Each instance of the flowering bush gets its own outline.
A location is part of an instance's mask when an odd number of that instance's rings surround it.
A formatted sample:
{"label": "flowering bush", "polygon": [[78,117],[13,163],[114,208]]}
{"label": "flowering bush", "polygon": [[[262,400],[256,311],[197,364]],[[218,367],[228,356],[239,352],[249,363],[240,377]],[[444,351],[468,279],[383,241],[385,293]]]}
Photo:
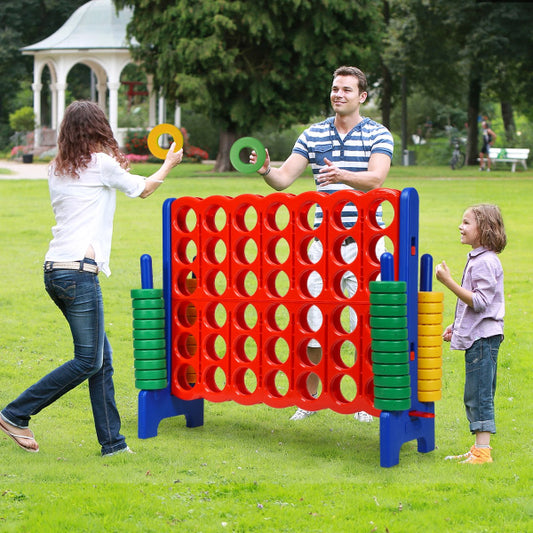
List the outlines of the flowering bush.
{"label": "flowering bush", "polygon": [[130,154],[126,154],[125,156],[127,160],[133,163],[143,162],[147,162],[150,156],[148,155]]}
{"label": "flowering bush", "polygon": [[125,146],[126,151],[130,154],[141,155],[149,155],[150,153],[147,143],[148,132],[137,132],[139,131],[132,132],[128,131],[127,134]]}

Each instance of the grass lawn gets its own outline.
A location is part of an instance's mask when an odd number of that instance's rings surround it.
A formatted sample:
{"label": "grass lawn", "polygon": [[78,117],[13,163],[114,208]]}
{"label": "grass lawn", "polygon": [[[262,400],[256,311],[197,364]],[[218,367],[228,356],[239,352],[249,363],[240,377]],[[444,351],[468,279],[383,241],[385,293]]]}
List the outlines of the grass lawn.
{"label": "grass lawn", "polygon": [[[445,455],[465,452],[472,444],[462,402],[464,374],[463,353],[444,348],[443,399],[436,404],[436,451],[419,455],[415,440],[403,445],[398,466],[386,469],[379,466],[379,423],[365,424],[327,410],[301,422],[289,422],[293,409],[276,410],[263,405],[243,406],[230,402],[205,404],[205,426],[187,430],[183,416],[162,421],[157,438],[137,440],[137,394],[133,374],[130,289],[140,287],[139,258],[144,252],[153,256],[155,286],[161,285],[161,205],[166,197],[253,194],[265,195],[272,192],[259,176],[214,175],[206,165],[183,165],[176,168],[159,191],[146,201],[118,196],[110,279],[101,276],[108,334],[114,350],[116,398],[123,420],[123,431],[136,454],[101,459],[85,383],[33,418],[31,426],[42,449],[38,454],[26,454],[0,432],[0,532],[119,532],[128,531],[255,532],[524,532],[533,530],[531,425],[527,422],[531,392],[530,370],[532,305],[531,203],[533,196],[533,171],[479,173],[475,167],[453,171],[444,167],[394,167],[386,184],[392,188],[416,187],[420,196],[420,253],[432,253],[435,262],[445,259],[459,280],[469,248],[460,245],[458,227],[465,206],[480,202],[496,203],[502,207],[509,243],[501,258],[505,270],[506,338],[500,349],[496,412],[498,433],[492,439],[494,463],[479,466],[452,464],[443,460]],[[42,287],[42,265],[53,223],[46,181],[0,181],[0,356],[0,408],[48,371],[71,357],[72,343],[68,327]],[[301,193],[313,187],[308,173],[286,191]],[[455,299],[446,291],[444,326],[452,320]],[[142,164],[134,169],[146,176],[156,168]]]}

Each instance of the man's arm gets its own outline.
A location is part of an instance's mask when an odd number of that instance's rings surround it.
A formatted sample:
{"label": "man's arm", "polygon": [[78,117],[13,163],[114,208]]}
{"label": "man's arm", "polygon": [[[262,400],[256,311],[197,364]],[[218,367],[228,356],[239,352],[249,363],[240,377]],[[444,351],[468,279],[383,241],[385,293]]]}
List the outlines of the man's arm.
{"label": "man's arm", "polygon": [[381,153],[376,153],[370,156],[367,171],[356,172],[340,169],[325,157],[326,166],[320,169],[317,181],[319,185],[327,185],[337,183],[342,183],[350,186],[357,190],[367,191],[382,187],[390,169],[391,163],[391,159],[389,155]]}
{"label": "man's arm", "polygon": [[[282,165],[280,168],[272,168],[270,165],[270,157],[266,149],[266,159],[264,164],[258,171],[263,177],[266,183],[276,190],[281,191],[290,186],[303,172],[308,164],[308,160],[303,156],[293,152]],[[257,154],[253,151],[250,157],[250,163],[254,164],[257,159]]]}

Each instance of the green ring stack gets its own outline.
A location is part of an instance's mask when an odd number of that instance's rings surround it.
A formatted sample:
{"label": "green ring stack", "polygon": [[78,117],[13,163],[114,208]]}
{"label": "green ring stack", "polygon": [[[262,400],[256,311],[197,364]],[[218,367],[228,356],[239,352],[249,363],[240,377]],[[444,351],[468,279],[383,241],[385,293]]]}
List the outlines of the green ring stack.
{"label": "green ring stack", "polygon": [[376,409],[391,411],[399,411],[409,409],[411,404],[411,393],[409,367],[409,347],[407,326],[406,283],[401,281],[371,281],[370,286],[370,317],[372,358],[374,378],[374,405]]}
{"label": "green ring stack", "polygon": [[135,381],[136,388],[144,390],[156,390],[165,388],[167,384],[167,372],[165,342],[165,315],[163,295],[161,289],[132,289],[131,293],[133,313],[133,334]]}

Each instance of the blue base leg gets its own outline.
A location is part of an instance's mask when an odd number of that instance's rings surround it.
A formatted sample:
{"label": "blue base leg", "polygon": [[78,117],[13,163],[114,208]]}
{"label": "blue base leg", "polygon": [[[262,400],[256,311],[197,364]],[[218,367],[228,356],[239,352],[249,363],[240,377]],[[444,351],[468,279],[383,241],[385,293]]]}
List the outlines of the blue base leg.
{"label": "blue base leg", "polygon": [[417,439],[418,447],[418,451],[422,453],[426,453],[434,450],[435,444],[434,417],[430,416],[426,416],[410,415],[408,411],[391,412],[387,411],[382,411],[380,417],[380,463],[382,467],[389,467],[397,465],[399,461],[400,450],[403,444],[411,440]]}
{"label": "blue base leg", "polygon": [[204,399],[190,400],[183,400],[171,395],[169,386],[165,389],[157,390],[140,390],[138,398],[138,438],[143,439],[154,437],[157,435],[159,423],[165,418],[182,415],[186,416],[186,426],[190,428],[195,427],[202,426],[204,421]]}

